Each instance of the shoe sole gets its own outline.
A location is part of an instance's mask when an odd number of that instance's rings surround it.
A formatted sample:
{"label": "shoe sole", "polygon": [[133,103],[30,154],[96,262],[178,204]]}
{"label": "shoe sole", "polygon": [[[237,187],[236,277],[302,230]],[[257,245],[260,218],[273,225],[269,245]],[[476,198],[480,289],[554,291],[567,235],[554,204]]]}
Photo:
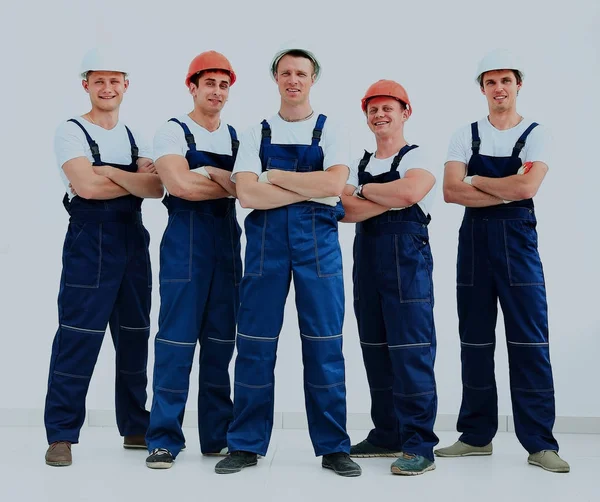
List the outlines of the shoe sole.
{"label": "shoe sole", "polygon": [[389,452],[391,453],[362,454],[364,453],[358,454],[350,453],[349,457],[354,458],[396,458],[400,456],[402,452]]}
{"label": "shoe sole", "polygon": [[361,475],[363,471],[359,470],[343,471],[338,471],[333,468],[333,466],[322,464],[322,467],[333,471],[337,474],[343,477],[357,477]]}
{"label": "shoe sole", "polygon": [[256,461],[252,463],[249,463],[239,468],[221,468],[215,467],[215,472],[218,474],[228,474],[240,472],[243,469],[247,467],[255,466],[257,465],[257,461]]}
{"label": "shoe sole", "polygon": [[536,461],[527,460],[530,465],[538,466],[547,471],[557,473],[566,473],[570,472],[570,468],[557,468],[555,469],[549,468]]}
{"label": "shoe sole", "polygon": [[146,462],[146,466],[149,468],[154,469],[168,469],[172,467],[173,466],[173,462]]}
{"label": "shoe sole", "polygon": [[72,461],[47,461],[48,460],[45,461],[46,465],[57,467],[63,467],[72,465]]}
{"label": "shoe sole", "polygon": [[393,466],[391,467],[391,471],[393,474],[410,476],[419,475],[429,471],[435,470],[437,468],[436,467],[435,463],[431,464],[431,465],[420,471],[406,471],[402,470],[397,467]]}
{"label": "shoe sole", "polygon": [[441,453],[437,451],[434,451],[434,455],[437,457],[446,458],[455,458],[473,456],[488,456],[492,455],[493,451],[487,452],[469,452],[461,454],[449,454]]}
{"label": "shoe sole", "polygon": [[228,453],[222,453],[218,452],[220,453],[202,453],[203,456],[214,457],[227,457],[228,455]]}
{"label": "shoe sole", "polygon": [[127,444],[123,444],[123,448],[126,449],[142,449],[147,450],[147,445],[137,445]]}

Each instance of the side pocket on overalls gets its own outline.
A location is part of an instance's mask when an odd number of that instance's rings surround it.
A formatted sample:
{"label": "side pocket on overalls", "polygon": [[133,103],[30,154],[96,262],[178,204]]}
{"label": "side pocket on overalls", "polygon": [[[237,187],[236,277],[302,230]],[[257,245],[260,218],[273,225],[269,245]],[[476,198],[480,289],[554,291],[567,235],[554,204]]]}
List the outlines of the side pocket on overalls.
{"label": "side pocket on overalls", "polygon": [[267,211],[257,210],[253,210],[246,218],[244,222],[246,237],[246,243],[244,270],[244,275],[255,276],[262,276],[263,272],[264,257],[265,251],[265,243],[267,227]]}
{"label": "side pocket on overalls", "polygon": [[474,226],[472,221],[463,220],[459,232],[457,262],[457,286],[474,286],[474,241],[473,230]]}
{"label": "side pocket on overalls", "polygon": [[323,278],[341,275],[343,271],[342,259],[338,233],[338,224],[333,209],[328,207],[318,208],[316,207],[312,209],[312,230],[314,242],[316,267],[318,276]]}
{"label": "side pocket on overalls", "polygon": [[152,272],[150,255],[149,251],[150,239],[150,235],[146,228],[142,226],[142,229],[144,241],[144,246],[145,244],[144,250],[146,266],[147,276],[147,280],[148,288],[151,289],[152,287]]}
{"label": "side pocket on overalls", "polygon": [[86,223],[78,230],[74,225],[70,225],[69,232],[77,232],[67,251],[65,245],[65,252],[63,258],[63,264],[65,276],[65,286],[83,288],[99,288],[101,271],[102,255],[102,241],[103,223]]}
{"label": "side pocket on overalls", "polygon": [[160,262],[159,279],[161,283],[166,282],[187,282],[191,281],[192,263],[193,225],[193,211],[178,211],[169,215],[168,224],[162,238],[160,246]]}
{"label": "side pocket on overalls", "polygon": [[510,286],[544,286],[544,279],[542,266],[537,247],[537,233],[535,229],[535,221],[516,219],[514,220],[503,220],[503,225],[506,257],[508,276]]}
{"label": "side pocket on overalls", "polygon": [[431,295],[431,284],[429,270],[429,265],[421,253],[415,246],[413,242],[413,235],[409,234],[398,234],[393,236],[394,242],[395,261],[399,295],[401,303],[420,302],[425,302],[430,301]]}

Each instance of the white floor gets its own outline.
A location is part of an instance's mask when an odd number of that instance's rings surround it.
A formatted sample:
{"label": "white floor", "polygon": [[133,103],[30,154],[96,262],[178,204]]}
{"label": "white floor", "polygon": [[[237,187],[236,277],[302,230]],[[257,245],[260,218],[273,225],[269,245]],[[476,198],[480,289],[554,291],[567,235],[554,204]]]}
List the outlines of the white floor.
{"label": "white floor", "polygon": [[[385,499],[400,501],[484,501],[555,501],[600,502],[600,435],[558,434],[557,438],[561,446],[561,455],[571,463],[571,474],[554,474],[526,464],[527,455],[512,433],[499,433],[494,441],[494,454],[490,458],[438,459],[436,470],[417,477],[393,476],[388,469],[393,459],[359,459],[364,472],[360,478],[342,478],[320,467],[320,460],[314,457],[306,430],[275,430],[267,457],[258,461],[259,465],[233,475],[216,475],[213,470],[217,458],[201,457],[194,428],[185,428],[188,449],[181,453],[170,470],[155,471],[145,467],[146,451],[124,450],[114,428],[87,427],[82,430],[81,443],[73,447],[74,464],[70,467],[55,468],[44,465],[44,455],[46,447],[44,428],[32,427],[23,428],[1,427],[0,434],[2,448],[0,456],[0,500],[8,502],[148,501],[153,502],[213,501],[250,502],[284,501],[337,502],[355,501],[374,502]],[[441,432],[440,445],[448,445],[456,439],[456,433]],[[353,442],[363,439],[366,431],[350,431]]]}

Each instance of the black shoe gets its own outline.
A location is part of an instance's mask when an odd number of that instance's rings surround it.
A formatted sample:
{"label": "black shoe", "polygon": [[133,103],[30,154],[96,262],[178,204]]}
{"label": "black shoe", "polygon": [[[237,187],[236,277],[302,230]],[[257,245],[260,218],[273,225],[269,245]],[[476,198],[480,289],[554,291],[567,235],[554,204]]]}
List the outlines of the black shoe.
{"label": "black shoe", "polygon": [[356,477],[361,475],[362,471],[360,466],[350,458],[348,454],[343,452],[331,453],[323,456],[322,461],[322,467],[333,470],[338,475],[346,477]]}
{"label": "black shoe", "polygon": [[146,463],[147,467],[154,469],[167,469],[172,467],[174,460],[173,456],[169,450],[162,448],[155,448],[147,458]]}
{"label": "black shoe", "polygon": [[219,474],[227,474],[239,472],[244,468],[257,465],[257,454],[243,451],[235,451],[217,463],[215,467],[215,472]]}

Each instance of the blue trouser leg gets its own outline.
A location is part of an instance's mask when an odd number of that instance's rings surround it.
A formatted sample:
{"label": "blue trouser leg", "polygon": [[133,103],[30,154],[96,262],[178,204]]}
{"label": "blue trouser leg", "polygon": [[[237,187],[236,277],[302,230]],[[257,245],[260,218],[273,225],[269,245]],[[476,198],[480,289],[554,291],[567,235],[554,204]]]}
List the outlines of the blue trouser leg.
{"label": "blue trouser leg", "polygon": [[505,246],[498,246],[495,254],[499,297],[504,316],[507,338],[512,402],[516,435],[523,446],[530,454],[543,450],[558,450],[558,444],[552,433],[555,417],[555,404],[552,371],[550,362],[546,295],[542,265],[537,249],[537,235],[535,229],[535,220],[516,220],[497,222],[497,239],[504,241]]}
{"label": "blue trouser leg", "polygon": [[433,260],[426,235],[401,234],[379,236],[380,260],[380,271],[376,274],[381,297],[387,341],[394,375],[393,389],[394,403],[401,425],[402,451],[423,456],[433,461],[433,448],[439,441],[433,430],[437,409],[437,396],[434,369],[436,342],[433,314],[433,285],[432,278]]}
{"label": "blue trouser leg", "polygon": [[459,440],[474,446],[485,446],[492,440],[498,430],[498,417],[497,390],[494,371],[494,355],[496,342],[495,331],[497,316],[497,292],[492,273],[487,251],[487,229],[481,221],[463,220],[459,235],[459,242],[457,268],[457,296],[461,353],[463,390],[461,407],[456,430],[462,433]]}
{"label": "blue trouser leg", "polygon": [[233,404],[231,400],[231,388],[228,368],[235,348],[236,322],[239,301],[238,288],[242,270],[239,238],[241,232],[235,218],[232,214],[230,218],[222,219],[218,236],[220,241],[218,247],[220,254],[215,269],[201,329],[198,408],[198,420],[201,449],[203,453],[216,453],[227,446],[227,431],[233,417]]}
{"label": "blue trouser leg", "polygon": [[[332,209],[323,207],[301,206],[289,208],[290,220],[289,230],[292,247],[292,265],[303,357],[305,401],[310,435],[316,456],[339,452],[349,453],[350,443],[346,428],[346,402],[345,369],[342,351],[342,333],[344,313],[344,295],[342,269],[342,258],[337,233],[337,222]],[[300,221],[299,225],[292,225],[291,221]]]}
{"label": "blue trouser leg", "polygon": [[149,238],[145,229],[137,226],[131,228],[128,237],[128,248],[129,259],[109,324],[116,353],[116,367],[115,398],[117,426],[122,436],[145,434],[149,423],[149,413],[145,408],[147,397],[147,364],[150,323],[149,315],[151,306],[151,270],[148,250]]}
{"label": "blue trouser leg", "polygon": [[69,224],[63,252],[63,268],[58,299],[59,327],[53,342],[44,417],[48,442],[65,441],[77,444],[80,430],[85,418],[85,401],[90,381],[102,343],[104,334],[116,300],[125,269],[126,249],[122,234],[124,225],[119,223],[73,223]]}
{"label": "blue trouser leg", "polygon": [[240,287],[240,303],[238,319],[237,353],[235,365],[234,417],[227,434],[228,447],[230,451],[247,451],[263,455],[267,452],[273,425],[274,401],[274,373],[278,337],[283,323],[284,307],[290,284],[291,274],[287,230],[287,208],[265,211],[252,211],[244,221],[247,244],[245,258],[244,275]]}
{"label": "blue trouser leg", "polygon": [[153,399],[149,426],[146,438],[149,450],[156,448],[166,448],[176,457],[185,443],[182,427],[182,420],[189,389],[189,377],[199,336],[214,272],[214,262],[212,252],[213,232],[211,216],[198,215],[191,211],[179,211],[171,214],[161,243],[160,270],[160,289],[161,301],[159,317],[159,329],[155,339],[155,359],[153,383]]}
{"label": "blue trouser leg", "polygon": [[370,443],[380,447],[398,450],[402,447],[400,432],[401,428],[400,419],[394,406],[393,389],[394,378],[388,345],[380,296],[374,276],[377,260],[376,237],[357,233],[354,244],[354,267],[353,271],[354,287],[354,306],[361,346],[371,397],[371,416],[374,426],[367,438]]}

